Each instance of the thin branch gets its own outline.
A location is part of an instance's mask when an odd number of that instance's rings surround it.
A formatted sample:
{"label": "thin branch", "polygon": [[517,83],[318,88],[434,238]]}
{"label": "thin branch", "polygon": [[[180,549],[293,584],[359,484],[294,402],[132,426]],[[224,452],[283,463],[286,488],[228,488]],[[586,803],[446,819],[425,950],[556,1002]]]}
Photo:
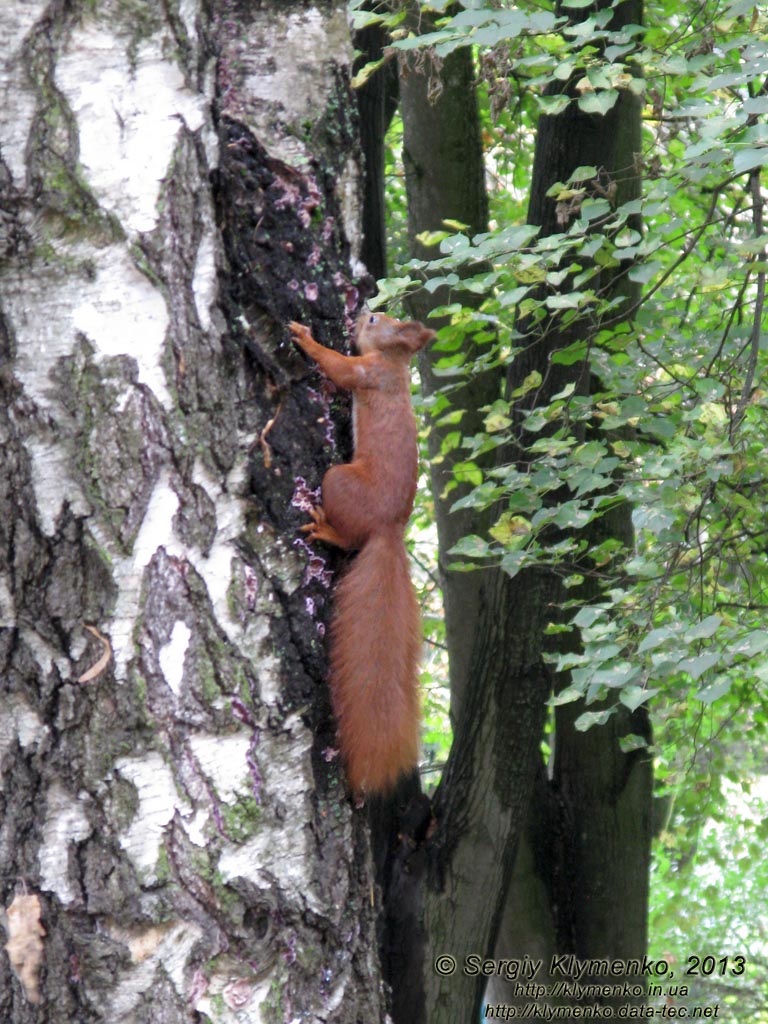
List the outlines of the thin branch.
{"label": "thin branch", "polygon": [[[742,393],[730,424],[729,433],[729,440],[733,442],[737,431],[743,419],[751,396],[759,353],[761,329],[765,296],[765,284],[766,278],[765,269],[760,269],[757,275],[757,290],[753,324],[750,339],[750,351]],[[763,233],[763,200],[760,183],[760,168],[755,168],[750,173],[750,186],[753,203],[753,222],[755,238],[760,237]],[[764,247],[757,256],[760,263],[764,267],[765,253]]]}

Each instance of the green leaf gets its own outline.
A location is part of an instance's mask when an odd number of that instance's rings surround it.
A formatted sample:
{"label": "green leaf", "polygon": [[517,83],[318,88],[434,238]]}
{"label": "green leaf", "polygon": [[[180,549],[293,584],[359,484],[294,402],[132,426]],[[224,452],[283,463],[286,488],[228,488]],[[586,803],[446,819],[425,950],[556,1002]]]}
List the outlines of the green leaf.
{"label": "green leaf", "polygon": [[746,149],[737,151],[734,156],[733,163],[734,174],[741,174],[747,171],[763,166],[768,163],[768,145],[758,148],[751,147]]}
{"label": "green leaf", "polygon": [[666,642],[666,641],[675,636],[675,630],[670,627],[661,627],[651,631],[640,643],[637,648],[638,655],[650,650],[652,650]]}
{"label": "green leaf", "polygon": [[618,99],[619,93],[616,89],[610,88],[596,92],[593,91],[587,92],[580,96],[577,102],[579,107],[584,113],[604,115],[612,109]]}
{"label": "green leaf", "polygon": [[488,530],[492,537],[505,547],[509,548],[522,546],[531,535],[531,522],[523,516],[504,512],[493,526]]}
{"label": "green leaf", "polygon": [[583,606],[573,618],[574,624],[582,629],[590,627],[596,622],[604,618],[606,610],[598,606]]}
{"label": "green leaf", "polygon": [[466,460],[455,463],[452,468],[453,475],[455,479],[463,483],[469,483],[476,487],[483,482],[483,473],[479,466],[473,462]]}
{"label": "green leaf", "polygon": [[629,279],[634,282],[642,284],[646,284],[654,278],[662,270],[662,265],[659,261],[649,260],[651,261],[634,264],[628,272]]}
{"label": "green leaf", "polygon": [[550,96],[535,96],[536,102],[542,113],[551,116],[556,116],[562,113],[570,104],[570,98],[566,95],[565,94]]}
{"label": "green leaf", "polygon": [[511,425],[512,421],[509,415],[510,409],[508,403],[502,400],[498,400],[493,405],[485,417],[484,422],[485,429],[490,433],[495,433],[506,429]]}
{"label": "green leaf", "polygon": [[623,689],[619,695],[620,702],[626,706],[630,711],[634,711],[658,693],[659,689],[653,689],[635,685],[630,685]]}
{"label": "green leaf", "polygon": [[522,384],[517,388],[513,390],[510,397],[514,399],[522,397],[530,392],[530,391],[540,387],[543,379],[540,371],[531,371],[525,378]]}
{"label": "green leaf", "polygon": [[684,640],[689,643],[701,639],[708,639],[714,635],[722,622],[721,615],[713,614],[705,618],[690,629],[684,634]]}
{"label": "green leaf", "polygon": [[582,698],[583,694],[578,688],[572,687],[566,687],[547,701],[548,706],[555,707],[574,702]]}
{"label": "green leaf", "polygon": [[630,753],[639,750],[648,748],[648,742],[645,737],[635,734],[627,734],[619,739],[619,744],[620,750],[624,753]]}
{"label": "green leaf", "polygon": [[579,340],[564,348],[556,351],[552,353],[551,362],[555,364],[569,366],[584,359],[587,352],[587,342],[584,340]]}
{"label": "green leaf", "polygon": [[762,95],[746,99],[742,105],[742,109],[749,114],[764,114],[768,113],[768,95]]}
{"label": "green leaf", "polygon": [[545,301],[546,306],[551,309],[578,309],[581,303],[581,293],[567,293],[565,294],[548,296]]}
{"label": "green leaf", "polygon": [[507,551],[502,557],[500,564],[500,568],[510,577],[515,577],[522,569],[528,560],[527,552],[523,549]]}
{"label": "green leaf", "polygon": [[435,246],[447,238],[451,237],[451,232],[444,230],[437,230],[433,231],[425,231],[420,233],[416,236],[416,240],[421,244],[427,247]]}
{"label": "green leaf", "polygon": [[712,684],[699,690],[694,696],[698,700],[706,704],[711,704],[727,694],[731,688],[732,684],[732,680],[727,676],[723,675]]}
{"label": "green leaf", "polygon": [[450,555],[454,555],[477,558],[485,558],[490,557],[493,553],[489,547],[488,543],[481,537],[477,535],[466,535],[457,542],[448,552]]}
{"label": "green leaf", "polygon": [[730,647],[731,653],[743,656],[750,657],[768,650],[768,630],[762,627],[749,633],[744,637],[733,642]]}
{"label": "green leaf", "polygon": [[599,712],[585,712],[576,719],[573,726],[579,731],[584,732],[596,725],[604,725],[615,711],[615,707]]}
{"label": "green leaf", "polygon": [[700,678],[702,674],[714,666],[721,660],[721,656],[720,652],[711,652],[696,656],[683,658],[677,664],[677,669],[685,672],[695,681]]}
{"label": "green leaf", "polygon": [[576,168],[570,175],[568,179],[569,182],[590,181],[598,176],[598,171],[596,167],[591,165],[583,165]]}
{"label": "green leaf", "polygon": [[[351,80],[350,84],[353,89],[360,89],[369,79],[389,58],[383,56],[380,60],[368,62],[364,65]],[[373,15],[369,15],[369,20],[367,23],[373,23],[379,19]],[[362,25],[359,27],[366,27]]]}

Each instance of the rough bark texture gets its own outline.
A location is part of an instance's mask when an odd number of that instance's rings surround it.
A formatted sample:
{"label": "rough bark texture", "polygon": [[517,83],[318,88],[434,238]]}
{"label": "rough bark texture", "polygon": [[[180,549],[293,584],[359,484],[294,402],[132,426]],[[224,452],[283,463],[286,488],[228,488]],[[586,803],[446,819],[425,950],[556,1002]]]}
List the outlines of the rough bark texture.
{"label": "rough bark texture", "polygon": [[285,320],[311,322],[316,338],[338,345],[359,297],[355,282],[358,152],[347,83],[351,54],[344,2],[175,3],[43,1],[3,5],[0,15],[0,393],[0,902],[8,936],[21,918],[28,949],[20,958],[0,953],[0,1018],[5,1022],[142,1022],[384,1019],[384,1000],[376,953],[371,863],[362,814],[352,812],[334,755],[322,643],[332,565],[294,538],[333,448],[332,394],[286,340]]}
{"label": "rough bark texture", "polygon": [[[549,679],[542,663],[536,625],[549,583],[543,576],[531,581],[527,602],[520,602],[506,578],[497,573],[486,584],[486,601],[479,621],[471,663],[471,682],[457,727],[447,770],[435,801],[437,828],[433,837],[426,905],[427,930],[432,946],[426,962],[429,1023],[473,1019],[477,1014],[486,979],[463,973],[463,957],[471,952],[483,957],[492,955],[519,839],[535,778]],[[437,955],[449,953],[460,961],[457,971],[446,978],[432,969]]]}

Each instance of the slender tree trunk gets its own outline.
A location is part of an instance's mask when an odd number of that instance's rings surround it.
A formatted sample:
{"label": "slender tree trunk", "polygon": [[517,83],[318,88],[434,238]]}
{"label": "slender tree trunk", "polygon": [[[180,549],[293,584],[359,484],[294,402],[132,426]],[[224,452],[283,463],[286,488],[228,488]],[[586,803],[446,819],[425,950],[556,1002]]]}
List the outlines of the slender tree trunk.
{"label": "slender tree trunk", "polygon": [[[367,270],[377,280],[387,275],[387,250],[385,184],[385,137],[398,105],[398,79],[396,61],[387,61],[356,91],[360,120],[360,135],[365,177],[362,218],[363,238],[361,256]],[[379,24],[374,24],[354,34],[355,49],[361,53],[355,66],[356,71],[367,63],[380,60],[387,40],[386,30]]]}
{"label": "slender tree trunk", "polygon": [[304,2],[94,3],[4,4],[0,19],[0,311],[2,472],[0,476],[0,882],[6,945],[0,956],[0,1018],[4,1022],[161,1022],[290,1019],[383,1021],[386,1008],[376,952],[372,867],[363,815],[352,810],[333,751],[323,640],[332,563],[295,538],[335,441],[328,388],[287,341],[285,320],[305,320],[322,340],[339,344],[359,297],[349,264],[359,256],[358,147],[348,76],[352,55],[344,0],[309,8]]}
{"label": "slender tree trunk", "polygon": [[[433,64],[431,55],[409,56],[401,60],[400,89],[404,135],[403,152],[407,191],[409,243],[412,257],[426,261],[438,255],[438,249],[420,240],[421,233],[443,230],[446,218],[467,225],[468,236],[487,230],[488,209],[479,116],[471,49],[457,49],[440,64]],[[467,437],[483,431],[483,408],[500,395],[501,377],[496,371],[474,376],[454,396],[454,407],[462,412],[460,423],[431,423],[429,435],[430,469],[439,542],[439,566],[451,676],[451,713],[454,723],[459,717],[466,689],[473,641],[483,598],[483,578],[449,571],[450,550],[460,538],[481,528],[473,512],[451,513],[450,508],[462,492],[445,490],[453,478],[453,466],[463,455],[459,449],[445,450],[447,437],[458,428]],[[452,300],[446,288],[420,290],[408,299],[413,316],[425,321],[433,309]],[[444,383],[432,369],[443,354],[432,346],[420,354],[419,366],[424,394],[434,395]],[[429,31],[430,20],[423,12],[417,23],[422,31]],[[467,340],[467,362],[471,361],[477,349]],[[430,324],[437,328],[441,322],[431,318]]]}

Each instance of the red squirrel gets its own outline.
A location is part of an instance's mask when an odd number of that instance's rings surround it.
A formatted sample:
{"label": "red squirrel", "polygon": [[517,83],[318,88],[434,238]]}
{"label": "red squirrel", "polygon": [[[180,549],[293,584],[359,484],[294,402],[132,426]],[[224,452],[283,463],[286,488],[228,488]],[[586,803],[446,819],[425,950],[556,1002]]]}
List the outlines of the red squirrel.
{"label": "red squirrel", "polygon": [[330,640],[331,695],[338,726],[339,745],[351,788],[357,794],[387,793],[402,774],[416,767],[418,756],[419,704],[417,679],[421,644],[420,610],[410,578],[404,533],[412,508],[417,484],[417,427],[410,399],[410,362],[413,355],[433,338],[435,332],[416,321],[402,322],[384,315],[365,313],[357,319],[355,339],[360,356],[345,356],[314,341],[308,328],[293,321],[289,326],[297,344],[335,384],[353,392],[354,457],[350,464],[331,466],[322,480],[322,504],[311,513],[312,522],[302,527],[308,538],[359,552],[336,588]]}

